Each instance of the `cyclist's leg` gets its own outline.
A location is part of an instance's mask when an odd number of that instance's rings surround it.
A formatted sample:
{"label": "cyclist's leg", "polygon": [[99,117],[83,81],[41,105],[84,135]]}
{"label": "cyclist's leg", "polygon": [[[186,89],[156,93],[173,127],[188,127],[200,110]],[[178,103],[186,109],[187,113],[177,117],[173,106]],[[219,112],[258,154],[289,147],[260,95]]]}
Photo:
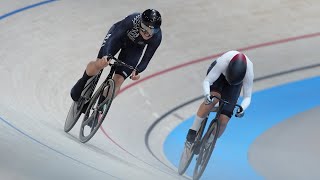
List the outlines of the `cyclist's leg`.
{"label": "cyclist's leg", "polygon": [[[225,86],[224,78],[225,77],[221,74],[218,79],[214,82],[213,83],[210,87],[211,95],[221,97],[221,92],[224,86]],[[213,107],[217,104],[218,100],[216,99],[214,102],[209,105],[206,105],[205,102],[202,102],[199,107],[197,113],[198,118],[203,120],[210,112]],[[209,67],[206,74],[208,74],[212,68],[216,65],[216,60],[212,62]],[[195,131],[197,127],[197,125],[196,124],[195,127]],[[200,124],[198,122],[200,128],[201,121]]]}
{"label": "cyclist's leg", "polygon": [[[133,66],[134,68],[138,63],[140,58],[143,52],[143,47],[139,47],[132,45],[127,45],[127,47],[122,48],[119,54],[119,55],[118,59],[124,62],[129,65]],[[115,83],[115,97],[117,96],[123,83],[126,79],[128,77],[129,77],[132,71],[132,70],[126,67],[122,66],[117,66],[115,72],[113,79]],[[108,92],[104,92],[103,96],[101,97],[99,102],[101,102],[108,96],[107,93]]]}
{"label": "cyclist's leg", "polygon": [[115,82],[115,97],[117,96],[120,90],[120,88],[125,80],[126,79],[122,73],[120,72],[116,72],[113,78],[113,79]]}
{"label": "cyclist's leg", "polygon": [[[200,128],[202,122],[207,116],[218,101],[219,100],[216,100],[212,103],[207,105],[203,102],[201,103],[199,107],[193,123],[189,130],[186,138],[188,142],[193,143],[195,139],[196,135]],[[211,94],[212,95],[220,97],[220,95],[218,92],[212,91]]]}
{"label": "cyclist's leg", "polygon": [[[140,46],[132,45],[131,44],[126,47],[122,49],[119,55],[119,59],[126,63],[127,64],[132,66],[135,67],[138,63],[143,52],[144,47],[142,46]],[[116,69],[114,78],[116,88],[115,91],[116,91],[115,94],[116,96],[118,94],[122,84],[131,74],[133,70],[123,66],[121,66]]]}
{"label": "cyclist's leg", "polygon": [[[195,118],[193,124],[190,128],[187,135],[187,141],[189,141],[191,143],[195,140],[196,134],[200,128],[202,122],[207,116],[218,101],[217,98],[214,102],[208,105],[206,105],[204,101],[201,103],[199,107]],[[211,95],[212,95],[220,97],[220,93],[224,85],[222,79],[223,78],[222,75],[210,86]],[[212,64],[209,68],[212,68]],[[211,70],[208,70],[208,71],[209,72]]]}
{"label": "cyclist's leg", "polygon": [[72,88],[70,93],[71,97],[74,101],[78,101],[79,97],[80,98],[82,90],[83,90],[86,83],[92,76],[89,76],[86,72],[86,70],[83,75]]}
{"label": "cyclist's leg", "polygon": [[92,77],[98,74],[108,63],[104,60],[97,58],[97,60],[95,61],[90,61],[87,65],[86,69],[83,75],[72,88],[71,91],[71,96],[74,101],[78,101],[78,99],[79,99],[87,81]]}
{"label": "cyclist's leg", "polygon": [[111,46],[112,47],[111,52],[112,55],[114,55],[120,50],[121,44],[117,42],[116,42],[112,44],[109,43],[108,39],[112,33],[114,29],[114,26],[112,26],[108,32],[104,40],[100,49],[96,60],[95,61],[91,61],[87,64],[86,69],[83,75],[77,82],[73,87],[71,90],[71,96],[74,101],[78,101],[79,97],[80,98],[82,90],[83,90],[87,81],[92,77],[98,74],[100,70],[107,66],[108,64],[106,61],[101,59],[103,56],[105,52],[104,52],[107,46]]}
{"label": "cyclist's leg", "polygon": [[[231,103],[232,104],[236,104],[240,94],[242,86],[242,84],[239,85],[231,86],[230,85],[226,86],[225,87],[222,92],[222,99],[223,99]],[[220,137],[223,133],[224,132],[229,121],[233,114],[233,111],[235,107],[234,105],[226,104],[223,109],[219,118],[220,124],[220,128],[218,137]]]}

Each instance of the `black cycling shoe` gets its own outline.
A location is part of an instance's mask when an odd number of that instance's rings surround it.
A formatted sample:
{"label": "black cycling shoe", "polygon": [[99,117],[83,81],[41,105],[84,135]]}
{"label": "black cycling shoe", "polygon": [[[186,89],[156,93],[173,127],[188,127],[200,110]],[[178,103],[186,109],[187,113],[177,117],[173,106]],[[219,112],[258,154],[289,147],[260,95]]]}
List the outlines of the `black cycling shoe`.
{"label": "black cycling shoe", "polygon": [[189,129],[188,133],[186,138],[189,143],[194,143],[196,137],[196,133],[197,133],[195,130]]}

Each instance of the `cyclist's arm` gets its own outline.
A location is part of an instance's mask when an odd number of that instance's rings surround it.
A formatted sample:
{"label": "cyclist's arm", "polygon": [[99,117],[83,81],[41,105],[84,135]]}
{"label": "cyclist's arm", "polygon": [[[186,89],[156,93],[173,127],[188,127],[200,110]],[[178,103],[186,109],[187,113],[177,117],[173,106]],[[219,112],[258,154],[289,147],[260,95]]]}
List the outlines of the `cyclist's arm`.
{"label": "cyclist's arm", "polygon": [[244,111],[250,104],[251,102],[252,91],[253,85],[254,74],[253,71],[253,65],[252,63],[248,63],[248,69],[247,73],[243,82],[243,99],[241,103],[241,105]]}
{"label": "cyclist's arm", "polygon": [[206,77],[203,82],[203,89],[204,95],[206,95],[210,94],[210,85],[212,85],[212,83],[218,79],[222,72],[226,69],[226,65],[223,60],[218,58],[216,61],[218,61],[217,62],[210,71]]}
{"label": "cyclist's arm", "polygon": [[157,49],[160,45],[162,38],[162,36],[161,31],[159,31],[156,36],[154,40],[149,44],[148,44],[142,59],[141,60],[136,69],[137,69],[138,72],[136,73],[140,73],[144,71],[147,67],[150,61]]}
{"label": "cyclist's arm", "polygon": [[115,54],[110,53],[112,52],[116,52],[112,49],[116,48],[113,46],[116,42],[117,43],[120,41],[121,37],[126,36],[127,30],[133,28],[132,17],[132,15],[131,15],[129,16],[128,16],[124,19],[117,23],[116,22],[115,28],[109,37],[107,44],[104,45],[102,51],[103,56],[110,55],[114,56]]}

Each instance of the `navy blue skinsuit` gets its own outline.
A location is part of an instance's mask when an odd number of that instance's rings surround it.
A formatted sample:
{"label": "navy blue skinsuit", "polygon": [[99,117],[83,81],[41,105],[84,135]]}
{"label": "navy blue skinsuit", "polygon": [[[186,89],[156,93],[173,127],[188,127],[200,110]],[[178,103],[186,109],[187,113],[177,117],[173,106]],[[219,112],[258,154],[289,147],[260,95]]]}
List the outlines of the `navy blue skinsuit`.
{"label": "navy blue skinsuit", "polygon": [[[150,39],[146,40],[143,39],[139,32],[139,29],[141,21],[141,13],[133,13],[122,20],[116,23],[111,27],[106,36],[99,51],[98,58],[101,58],[106,55],[114,55],[121,50],[118,58],[128,64],[136,68],[139,73],[143,72],[146,68],[149,62],[153,56],[160,44],[162,39],[162,34],[161,30],[154,34]],[[126,67],[121,66],[117,68],[115,73],[121,75],[126,79],[131,73],[133,71]],[[147,47],[143,56],[140,62],[139,61],[145,47],[146,45]]]}
{"label": "navy blue skinsuit", "polygon": [[[160,44],[162,39],[162,34],[161,29],[148,40],[144,40],[140,34],[139,29],[141,21],[141,13],[133,13],[122,20],[114,24],[110,29],[107,34],[99,51],[98,58],[101,58],[106,55],[110,55],[114,56],[120,51],[118,59],[136,68],[138,72],[136,73],[140,73],[144,71]],[[84,71],[83,77],[78,80],[71,90],[71,96],[74,101],[78,101],[84,88],[86,83],[90,78]],[[122,66],[118,66],[115,71],[115,73],[121,75],[126,79],[131,74],[132,70],[126,67]],[[139,61],[146,45],[147,47],[143,56],[140,62]]]}

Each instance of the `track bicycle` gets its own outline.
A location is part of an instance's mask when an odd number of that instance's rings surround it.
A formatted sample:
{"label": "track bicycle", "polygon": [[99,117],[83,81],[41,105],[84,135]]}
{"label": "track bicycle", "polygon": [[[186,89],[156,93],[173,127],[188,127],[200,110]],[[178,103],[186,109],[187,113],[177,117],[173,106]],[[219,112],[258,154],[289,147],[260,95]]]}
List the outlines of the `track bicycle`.
{"label": "track bicycle", "polygon": [[[190,164],[192,160],[194,155],[198,155],[196,159],[196,163],[193,174],[193,179],[196,180],[200,179],[208,163],[216,143],[218,136],[220,128],[220,121],[218,120],[225,105],[230,103],[220,98],[215,96],[211,96],[211,98],[217,98],[219,101],[219,107],[213,111],[217,113],[211,122],[205,133],[204,132],[209,116],[209,113],[207,116],[202,122],[199,130],[196,135],[194,143],[191,144],[187,141],[186,141],[180,160],[178,171],[180,175],[184,174]],[[239,111],[243,111],[243,108],[237,104],[233,104],[241,110]]]}
{"label": "track bicycle", "polygon": [[[82,113],[84,113],[84,117],[81,124],[79,136],[80,142],[84,143],[90,140],[94,135],[100,127],[106,116],[113,100],[115,96],[115,83],[112,78],[115,72],[117,66],[124,66],[129,68],[133,70],[137,70],[133,66],[129,65],[118,59],[114,57],[109,57],[110,59],[115,61],[109,64],[111,67],[109,74],[103,82],[95,92],[95,89],[103,70],[102,70],[96,75],[90,78],[87,82],[81,94],[81,96],[77,102],[73,102],[70,108],[65,122],[64,129],[65,132],[69,132],[74,126],[80,117]],[[89,133],[87,130],[86,126],[90,126]],[[102,98],[102,93],[105,98]]]}

